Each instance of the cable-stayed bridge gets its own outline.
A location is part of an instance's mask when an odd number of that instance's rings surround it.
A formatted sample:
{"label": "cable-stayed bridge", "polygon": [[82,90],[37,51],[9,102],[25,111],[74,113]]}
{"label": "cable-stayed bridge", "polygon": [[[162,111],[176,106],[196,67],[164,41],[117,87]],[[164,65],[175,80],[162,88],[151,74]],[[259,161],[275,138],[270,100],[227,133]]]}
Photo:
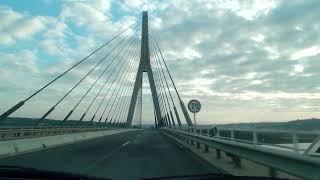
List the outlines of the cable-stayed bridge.
{"label": "cable-stayed bridge", "polygon": [[[38,90],[3,113],[0,117],[1,128],[0,155],[0,164],[6,164],[42,168],[60,171],[67,170],[76,173],[88,173],[96,176],[111,177],[123,179],[215,173],[253,176],[292,177],[315,179],[319,176],[320,161],[316,157],[319,146],[319,132],[295,132],[271,130],[267,131],[260,131],[249,129],[224,129],[220,128],[202,129],[194,127],[167,65],[158,42],[156,34],[148,26],[148,13],[143,11],[142,22],[138,22],[126,28],[87,56],[70,67]],[[23,108],[38,95],[45,92],[52,85],[58,83],[67,75],[94,57],[98,59],[70,89],[66,89],[64,94],[57,96],[57,101],[50,105],[42,116],[31,121],[28,126],[18,126],[14,124],[9,116],[14,116],[15,112]],[[147,74],[151,91],[154,113],[154,121],[155,129],[149,130],[134,128],[133,123],[134,119],[141,122],[142,104],[142,85],[143,73]],[[76,91],[81,91],[80,95],[72,99],[71,105],[63,108],[65,113],[63,119],[51,121],[48,117],[58,109]],[[292,147],[265,142],[280,134]],[[299,146],[299,139],[312,139],[307,148],[303,149]],[[94,73],[98,74],[84,90],[82,85]],[[76,113],[81,115],[76,119]]]}

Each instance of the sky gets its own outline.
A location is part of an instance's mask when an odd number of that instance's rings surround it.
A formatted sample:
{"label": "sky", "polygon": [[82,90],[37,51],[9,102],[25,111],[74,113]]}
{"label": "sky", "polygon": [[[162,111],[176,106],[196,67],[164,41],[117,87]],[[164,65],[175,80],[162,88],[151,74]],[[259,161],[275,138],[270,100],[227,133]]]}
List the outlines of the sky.
{"label": "sky", "polygon": [[[48,82],[128,26],[136,22],[140,23],[142,10],[147,10],[149,14],[149,26],[155,33],[162,51],[184,103],[196,98],[202,103],[202,109],[197,115],[197,123],[202,124],[212,124],[250,122],[273,122],[315,117],[319,117],[320,83],[320,35],[320,2],[316,0],[294,0],[290,1],[272,0],[250,0],[246,1],[222,0],[196,0],[192,1],[178,0],[173,1],[157,0],[19,0],[2,0],[0,4],[0,114]],[[83,67],[74,71],[63,80],[31,100],[11,116],[40,118],[57,100],[57,94],[61,96],[74,83],[73,79],[79,79],[93,65],[88,63]],[[147,79],[144,75],[142,123],[153,123],[152,99]],[[74,94],[59,106],[56,112],[48,117],[59,119],[64,117],[74,102],[74,98],[79,98],[79,92]],[[71,118],[76,119],[82,114],[77,113]],[[96,75],[85,81],[91,83]]]}

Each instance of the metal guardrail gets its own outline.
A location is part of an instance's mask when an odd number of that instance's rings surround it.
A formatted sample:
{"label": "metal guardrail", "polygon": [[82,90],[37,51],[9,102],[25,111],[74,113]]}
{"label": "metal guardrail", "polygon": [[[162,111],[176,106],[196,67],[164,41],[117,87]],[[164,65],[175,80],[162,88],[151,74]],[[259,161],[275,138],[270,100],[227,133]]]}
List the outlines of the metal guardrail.
{"label": "metal guardrail", "polygon": [[300,177],[307,179],[318,179],[320,176],[320,160],[312,157],[306,156],[292,152],[281,151],[262,147],[256,144],[250,143],[246,143],[234,141],[227,139],[223,139],[218,136],[210,137],[210,135],[206,133],[197,133],[197,131],[192,132],[192,129],[189,133],[187,129],[182,130],[177,130],[171,129],[165,128],[167,129],[161,129],[165,132],[180,140],[185,141],[191,141],[193,145],[196,141],[197,146],[204,145],[206,151],[208,151],[209,147],[215,149],[217,153],[222,151],[228,153],[233,159],[237,163],[239,163],[240,159],[245,159],[268,167],[275,171],[275,170],[284,172],[295,176]]}
{"label": "metal guardrail", "polygon": [[75,133],[88,132],[99,131],[110,130],[113,128],[101,127],[90,127],[86,126],[82,127],[66,126],[61,127],[53,126],[38,126],[32,127],[29,126],[25,127],[1,127],[0,130],[0,141],[7,140],[19,139],[28,138],[58,135]]}
{"label": "metal guardrail", "polygon": [[[201,128],[187,127],[183,127],[179,130],[186,132],[194,133],[205,136],[213,136],[213,135],[217,138],[244,143],[258,145],[263,145],[270,146],[283,149],[284,150],[289,150],[298,153],[304,153],[305,150],[307,150],[307,147],[300,147],[299,143],[311,143],[318,137],[320,137],[320,131],[301,131],[285,130],[263,129],[252,129],[230,128],[220,128],[222,127],[214,128],[216,132],[212,132],[212,129]],[[288,146],[289,143],[293,146]]]}

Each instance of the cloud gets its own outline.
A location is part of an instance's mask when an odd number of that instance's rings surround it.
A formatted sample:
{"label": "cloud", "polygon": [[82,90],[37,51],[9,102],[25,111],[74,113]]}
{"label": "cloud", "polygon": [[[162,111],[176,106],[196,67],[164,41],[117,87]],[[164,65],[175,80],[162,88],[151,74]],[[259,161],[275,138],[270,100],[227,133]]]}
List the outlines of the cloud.
{"label": "cloud", "polygon": [[[93,4],[79,1],[77,2],[70,2],[64,5],[63,9],[60,15],[61,19],[65,21],[69,19],[74,23],[79,26],[82,26],[96,23],[97,22],[103,22],[107,20],[107,16],[105,15],[103,11],[108,7],[105,3],[99,4],[101,3]],[[83,16],[78,16],[81,14]]]}
{"label": "cloud", "polygon": [[71,23],[75,24],[79,28],[83,28],[89,33],[91,33],[99,38],[103,37],[104,39],[111,38],[116,34],[114,33],[119,33],[123,29],[127,27],[136,21],[135,16],[124,16],[117,20],[118,21],[113,21],[113,17],[111,13],[111,6],[113,1],[105,0],[97,0],[93,1],[80,1],[70,2],[64,3],[61,11],[59,17],[63,22],[67,23]]}
{"label": "cloud", "polygon": [[[38,72],[38,69],[35,62],[37,58],[37,57],[34,52],[33,52],[29,50],[22,50],[13,54],[9,53],[0,53],[0,55],[1,61],[0,61],[2,69],[4,73],[8,75],[4,77],[2,73],[2,78],[13,76],[15,71],[27,71]],[[10,70],[11,70],[11,72],[7,71]]]}
{"label": "cloud", "polygon": [[0,44],[8,45],[13,43],[17,40],[21,40],[30,38],[34,35],[40,32],[45,29],[48,22],[48,18],[40,16],[31,17],[31,16],[17,12],[7,7],[0,7],[0,16],[1,20],[0,27]]}
{"label": "cloud", "polygon": [[73,34],[69,28],[66,24],[58,20],[56,20],[50,24],[50,28],[49,28],[44,32],[42,41],[40,42],[40,46],[50,55],[61,56],[66,57],[71,50],[69,46],[67,41],[69,36],[73,36]]}
{"label": "cloud", "polygon": [[275,0],[256,0],[252,1],[220,1],[212,2],[212,4],[214,4],[209,7],[217,6],[217,7],[222,9],[229,10],[237,15],[247,20],[253,20],[262,16],[268,15],[272,9],[276,8],[277,6],[281,1]]}
{"label": "cloud", "polygon": [[320,54],[320,47],[318,46],[311,46],[313,47],[309,47],[304,49],[299,50],[295,52],[291,55],[290,59],[295,60],[303,58],[312,56],[316,56],[316,55]]}

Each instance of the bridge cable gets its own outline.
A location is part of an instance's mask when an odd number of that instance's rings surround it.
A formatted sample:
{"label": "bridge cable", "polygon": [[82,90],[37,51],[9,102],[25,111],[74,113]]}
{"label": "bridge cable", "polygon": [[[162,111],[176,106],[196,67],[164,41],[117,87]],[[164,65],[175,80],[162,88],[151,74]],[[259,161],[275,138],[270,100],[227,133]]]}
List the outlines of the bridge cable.
{"label": "bridge cable", "polygon": [[[155,71],[155,74],[157,78],[157,83],[159,87],[159,96],[161,100],[163,108],[164,115],[164,119],[167,125],[169,125],[171,128],[171,123],[172,122],[168,121],[168,116],[167,118],[168,111],[164,96],[166,96],[163,93],[163,86],[161,82],[159,71],[156,70],[158,70],[157,68],[153,71]],[[155,54],[156,52],[154,51],[154,56],[156,59],[156,54]]]}
{"label": "bridge cable", "polygon": [[154,50],[156,55],[155,60],[157,73],[159,77],[162,91],[163,92],[163,96],[165,96],[165,100],[163,101],[166,101],[168,106],[168,110],[166,105],[166,115],[165,117],[167,121],[168,119],[168,124],[171,128],[171,123],[172,121],[172,125],[175,126],[174,119],[170,118],[169,112],[171,112],[171,107],[169,102],[167,93],[166,92],[166,88],[165,90],[163,79],[161,75],[162,75],[160,71],[160,67],[157,62],[158,58],[159,58],[157,52],[155,48],[155,46],[153,43]]}
{"label": "bridge cable", "polygon": [[[105,99],[105,98],[107,95],[112,86],[117,78],[120,72],[122,72],[122,69],[126,70],[124,69],[130,66],[124,66],[125,64],[125,60],[124,62],[123,57],[118,63],[119,65],[121,61],[122,62],[122,66],[121,67],[116,74],[112,82],[110,87],[108,88],[107,92],[104,96],[104,97],[99,104],[100,105],[96,108],[95,112],[92,117],[90,121],[90,124],[92,124],[92,122],[93,122],[96,115],[99,111],[99,110]],[[126,54],[128,53],[123,53]],[[128,52],[127,50],[126,52]]]}
{"label": "bridge cable", "polygon": [[[128,88],[127,86],[128,84],[129,83],[125,84],[125,88],[124,88],[120,90],[124,91],[122,90],[125,89],[125,92],[123,93],[126,93]],[[133,67],[131,66],[129,70],[127,71],[129,71],[128,73],[129,75],[132,71],[133,68],[134,70],[134,65]],[[115,108],[119,111],[120,109],[121,108]],[[117,103],[116,107],[119,105]],[[121,106],[121,103],[120,104]],[[120,111],[120,112],[121,112],[122,111]]]}
{"label": "bridge cable", "polygon": [[104,62],[109,55],[120,45],[122,44],[127,37],[125,38],[118,43],[112,50],[98,62],[83,78],[78,81],[78,83],[73,86],[60,100],[44,114],[41,118],[40,120],[39,118],[38,124],[42,122],[55,108],[58,105],[75,89],[81,82],[97,68],[100,64]]}
{"label": "bridge cable", "polygon": [[[77,103],[70,112],[69,112],[61,123],[60,125],[62,125],[66,120],[67,122],[67,120],[73,112],[78,106],[81,102],[91,90],[93,87],[99,80],[107,71],[112,64],[115,60],[117,56],[121,53],[121,49],[118,53],[112,60],[104,70],[95,81],[86,92]],[[111,77],[112,73],[108,76],[107,80]],[[115,69],[119,64],[119,63],[113,68]]]}
{"label": "bridge cable", "polygon": [[[113,99],[112,103],[109,109],[108,108],[108,112],[105,120],[104,125],[107,125],[107,121],[110,119],[109,124],[110,123],[111,125],[113,118],[112,120],[113,116],[113,115],[115,111],[112,111],[112,110],[117,99],[119,99],[118,96],[120,95],[120,91],[115,92],[117,91],[115,90],[120,86],[118,85],[123,85],[124,79],[123,81],[119,81],[117,84],[117,85],[114,90],[112,95],[112,97],[114,93],[116,93],[115,96]],[[120,77],[126,79],[130,73],[131,73],[133,68],[131,67],[130,67],[129,72],[126,74],[121,74],[123,75]],[[106,107],[108,107],[110,101],[109,101]],[[111,112],[112,112],[111,117],[111,118],[109,118]],[[125,85],[128,84],[126,81]],[[122,88],[121,93],[123,90]],[[126,76],[122,77],[124,75]],[[119,83],[120,82],[122,83]],[[114,121],[115,123],[115,120]]]}
{"label": "bridge cable", "polygon": [[[164,102],[163,102],[165,106],[165,118],[168,122],[170,127],[171,127],[170,117],[168,116],[168,112],[169,112],[168,108],[170,109],[170,105],[167,97],[166,94],[163,84],[162,78],[159,70],[159,67],[158,67],[156,62],[157,56],[155,49],[154,48],[155,58],[155,71],[157,75],[158,81],[160,88],[159,87],[161,94],[162,92],[162,97]],[[169,106],[167,108],[167,106],[168,103],[168,105]]]}
{"label": "bridge cable", "polygon": [[[98,123],[100,123],[106,111],[108,106],[109,106],[111,100],[114,95],[114,94],[120,83],[120,81],[118,81],[115,88],[113,90],[109,100],[102,113]],[[132,53],[131,57],[135,55],[132,54],[136,54],[134,53],[138,52],[138,47],[134,47],[133,53]],[[109,90],[110,92],[112,86],[111,85],[108,91],[109,94]],[[130,62],[134,59],[132,58],[128,58],[130,59],[129,63]],[[121,79],[124,74],[124,72],[120,77],[119,79]],[[127,66],[127,68],[130,68],[130,66]],[[106,94],[104,98],[105,98],[107,94]],[[126,71],[129,69],[124,70]],[[123,62],[126,63],[126,61]],[[111,84],[114,85],[114,84],[115,83]],[[116,80],[115,78],[114,81]],[[107,117],[108,119],[108,114]]]}
{"label": "bridge cable", "polygon": [[[94,98],[91,102],[89,106],[88,106],[86,110],[80,119],[78,123],[79,124],[83,119],[92,106],[95,101],[102,91],[106,84],[117,68],[117,67],[122,61],[122,59],[116,64],[116,66],[112,71],[110,74],[110,76],[106,80],[103,85],[99,90],[97,94],[96,94]],[[125,47],[126,47],[133,42],[134,38],[134,36],[132,36],[128,41],[121,49],[114,58],[113,60],[114,60],[118,57]],[[116,74],[115,78],[112,82],[112,84],[115,80],[120,71],[123,67],[121,67],[119,71]],[[127,48],[124,54],[122,54],[122,58],[123,58],[124,55],[127,54],[128,50]],[[99,107],[100,107],[104,99],[103,99],[100,104]],[[96,114],[99,108],[97,108],[97,110],[95,114]],[[92,119],[93,121],[93,119],[95,115],[94,115]],[[137,30],[136,32],[133,34],[136,34]],[[110,89],[109,87],[108,91]]]}
{"label": "bridge cable", "polygon": [[[164,64],[168,74],[170,78],[171,82],[172,83],[176,93],[179,99],[180,103],[180,106],[182,101],[180,97],[179,92],[178,92],[172,77],[167,65],[165,61],[161,50],[158,43],[157,39],[156,39],[154,34],[152,30],[151,29],[150,27],[151,36],[154,40],[156,44],[158,50],[161,56],[161,59],[163,63]],[[179,126],[181,126],[181,121],[177,110],[174,106],[174,110],[176,115],[177,121],[178,119]]]}
{"label": "bridge cable", "polygon": [[[165,76],[161,65],[157,51],[155,49],[156,55],[155,61],[157,64],[158,70],[159,74],[160,74],[161,82],[163,84],[164,84],[163,79],[164,79],[167,89],[168,92],[171,98],[171,100],[173,104],[173,106],[175,106],[174,104],[170,90]],[[167,91],[166,93],[166,88],[164,87],[165,96],[166,98],[169,109],[169,111],[171,118],[170,118],[168,113],[167,115],[169,120],[171,119],[173,127],[174,126],[175,126],[174,118],[173,117],[170,104],[168,98]],[[154,41],[152,41],[152,43],[155,47]],[[161,72],[159,72],[160,71],[161,69]]]}
{"label": "bridge cable", "polygon": [[[121,112],[126,112],[127,106],[127,99],[124,95],[122,98],[121,96],[122,100],[120,102],[120,108],[118,108],[118,110],[114,119],[119,121],[120,120],[121,122],[124,113],[121,114]],[[126,93],[132,88],[128,88],[126,89],[124,94],[128,94]],[[111,118],[112,120],[112,117]]]}
{"label": "bridge cable", "polygon": [[[111,61],[100,75],[90,87],[77,103],[73,108],[65,117],[63,120],[62,122],[61,120],[60,126],[64,124],[68,119],[70,116],[78,106],[81,102],[83,100],[93,87],[98,81],[106,72],[113,63],[117,57],[122,51],[123,48],[120,48],[122,49],[118,52],[116,56],[115,55]],[[108,77],[105,81],[104,84],[101,89],[102,89],[107,82],[110,78],[112,75],[112,74],[119,64],[119,62],[113,69],[112,71]],[[112,52],[114,50],[113,48]],[[111,52],[108,54],[109,55]]]}
{"label": "bridge cable", "polygon": [[[127,100],[126,109],[127,110],[123,111],[128,113],[123,113],[122,118],[123,120],[124,118],[124,125],[126,125],[127,116],[129,112],[130,104],[131,100],[131,96],[128,96]],[[140,94],[139,92],[140,100],[140,105],[139,114],[140,114],[138,118],[139,118],[139,121],[141,125],[142,111],[142,95],[143,89],[141,85],[140,90]],[[135,82],[135,76],[133,76],[132,81],[132,87],[130,91],[129,92],[133,91]],[[138,57],[137,57],[138,59],[140,58]],[[138,65],[139,67],[139,64]]]}
{"label": "bridge cable", "polygon": [[[165,112],[163,111],[165,111],[163,102],[162,95],[160,90],[161,90],[160,87],[159,88],[159,90],[157,87],[156,89],[158,89],[157,93],[157,94],[159,98],[160,111],[161,115],[162,116],[164,117]],[[153,72],[155,81],[155,85],[156,87],[159,86],[158,80],[158,77],[155,70],[152,68],[151,68]],[[155,57],[154,51],[152,51],[150,52],[154,55],[152,56]],[[154,62],[152,61],[151,61],[152,63]],[[150,49],[152,50],[152,48]],[[165,123],[165,120],[164,121]]]}
{"label": "bridge cable", "polygon": [[[130,81],[127,80],[128,77],[130,79],[133,75],[133,73],[132,73],[138,63],[139,62],[135,62],[133,66],[131,66],[124,80],[125,81],[126,79],[126,82],[124,84],[125,88],[123,88],[119,91],[117,93],[116,97],[117,97],[119,93],[121,95],[123,91],[123,94],[126,94],[129,88]],[[124,101],[125,97],[124,99],[125,96],[121,96],[123,97],[119,97],[118,101],[115,107],[114,106],[115,111],[112,111],[111,119],[113,119],[115,113],[113,112],[117,111],[114,120],[116,120],[118,116],[118,113],[122,111],[119,110],[122,110],[124,105],[123,101]],[[131,58],[129,62],[131,62],[133,60],[134,63],[134,55],[133,58]],[[113,107],[113,105],[111,105],[110,112]],[[119,104],[119,106],[121,107],[117,108]],[[121,94],[120,92],[121,90]],[[116,100],[115,98],[114,100]]]}
{"label": "bridge cable", "polygon": [[[113,108],[114,102],[115,104],[116,99],[118,99],[118,94],[119,96],[120,91],[117,91],[115,97],[116,98],[113,98],[113,101],[111,106],[108,111],[105,122],[105,125],[107,121],[111,111]],[[128,70],[129,72],[125,74],[124,73],[121,75],[120,79],[122,79],[123,77],[121,76],[126,75],[124,77],[124,79],[127,79],[130,74],[132,71],[133,67],[131,66]],[[115,89],[114,89],[111,97],[113,97],[113,95],[115,92],[115,91],[118,87],[120,85],[123,85],[125,81],[125,80],[121,81],[119,81],[117,84]],[[134,54],[132,57],[131,55],[130,62],[133,61],[134,63]],[[113,117],[114,111],[112,111],[112,116],[110,116]],[[110,101],[109,101],[106,107],[108,106]],[[136,48],[137,51],[135,52],[138,52],[138,48]],[[111,119],[109,123],[111,123],[112,119],[112,118]],[[129,83],[127,82],[125,84],[126,85]],[[122,83],[120,84],[119,82],[120,82]],[[123,92],[123,89],[122,90]]]}
{"label": "bridge cable", "polygon": [[[129,95],[126,101],[129,101],[124,103],[125,104],[123,108],[121,110],[117,110],[120,112],[124,112],[129,111],[129,104],[127,103],[130,103],[130,97]],[[133,82],[130,83],[129,81],[129,87],[131,83],[132,84],[133,84],[131,89],[133,90],[134,86],[133,87],[134,83],[134,76],[135,78],[134,74],[132,74],[132,78],[131,79],[133,78]],[[120,115],[119,119],[123,119],[125,117],[126,113],[122,113],[122,115]],[[141,63],[140,62],[136,63],[135,67],[139,67],[139,63]],[[125,122],[124,122],[121,124],[120,122],[121,126],[125,126]],[[119,118],[118,117],[118,114],[117,112],[115,119]],[[139,50],[138,48],[137,50]],[[138,57],[138,54],[137,55]]]}
{"label": "bridge cable", "polygon": [[[111,88],[114,84],[114,83],[118,76],[120,72],[120,70],[119,70],[116,75],[111,84],[111,87],[110,85],[102,100],[100,104],[99,105],[98,109],[100,109],[101,106],[105,99],[109,93],[109,92],[111,89]],[[102,119],[105,112],[106,108],[105,108],[98,122],[99,123],[101,122],[101,118]],[[125,62],[126,61],[122,62],[125,63]],[[124,68],[123,66],[122,68]]]}
{"label": "bridge cable", "polygon": [[[159,67],[161,70],[163,78],[164,78],[167,89],[167,90],[169,93],[172,104],[175,112],[176,112],[176,108],[171,92],[166,78],[161,62],[159,59],[160,59],[158,55],[158,51],[157,54],[156,52],[157,56],[156,60],[159,66]],[[173,126],[175,126],[174,118],[172,113],[170,105],[169,106],[171,119],[172,119]],[[181,126],[181,122],[180,121],[179,116],[177,116],[178,125]],[[150,39],[152,39],[152,43],[154,44],[155,43],[153,38]]]}
{"label": "bridge cable", "polygon": [[157,49],[159,50],[161,57],[162,60],[166,68],[167,72],[168,73],[170,78],[175,90],[178,97],[180,101],[182,101],[176,87],[170,72],[165,61],[164,60],[161,49],[160,48],[158,44],[157,40],[154,35],[154,33],[150,30],[151,31],[151,35],[155,41],[156,43]]}
{"label": "bridge cable", "polygon": [[[129,110],[129,105],[131,104],[129,104],[131,99],[130,96],[127,96],[125,104],[124,109],[119,112],[128,112]],[[132,78],[131,86],[132,84],[132,88],[130,89],[129,90],[130,93],[133,89],[134,87],[134,81],[135,77],[133,73],[131,80]],[[128,114],[126,113],[122,113],[119,118],[124,120],[126,120],[125,117]],[[127,123],[125,121],[121,124],[124,125]],[[143,89],[139,89],[141,90],[140,92],[140,96],[141,96],[142,90]],[[141,110],[140,112],[140,119],[141,117]],[[139,62],[137,65],[138,68],[139,64]],[[142,105],[142,100],[140,104]]]}
{"label": "bridge cable", "polygon": [[[57,80],[59,79],[70,71],[77,66],[85,61],[94,54],[117,38],[122,34],[131,28],[135,23],[133,23],[118,34],[95,50],[84,58],[75,64],[71,67],[55,78],[28,97],[12,107],[1,115],[0,117],[0,121],[4,121],[6,117],[7,117],[14,112],[24,105],[27,101],[39,93]],[[134,29],[139,26],[139,22],[135,27],[134,25]]]}
{"label": "bridge cable", "polygon": [[[130,79],[134,78],[134,76],[133,72],[129,78],[129,80],[127,80],[127,82],[125,90],[123,94],[125,95],[121,97],[120,106],[120,108],[118,108],[118,112],[116,114],[115,119],[118,119],[119,118],[119,120],[122,119],[121,111],[122,112],[126,112],[125,109],[126,111],[126,106],[127,104],[126,99],[129,99],[125,97],[127,96],[126,95],[129,90],[130,93],[129,89],[133,89],[130,86]],[[136,63],[134,66],[138,67],[139,63]],[[119,115],[120,117],[118,117]]]}
{"label": "bridge cable", "polygon": [[[115,71],[122,61],[122,59],[116,64],[116,65],[113,69],[108,78],[104,83],[102,87],[100,88],[98,92],[95,96],[93,100],[91,101],[90,105],[89,105],[84,113],[80,119],[78,123],[80,123],[83,119],[92,106],[95,101],[100,94],[107,83],[108,81],[111,77]],[[132,36],[128,42],[127,42],[125,46],[124,45],[117,55],[114,58],[114,60],[118,57],[125,47],[132,43],[134,39],[134,36]],[[124,55],[129,50],[127,49],[123,55],[122,53],[122,55],[121,59]],[[124,67],[122,66],[116,74],[119,74],[120,70]],[[99,106],[100,107],[103,101],[102,100]],[[96,114],[99,108],[98,107],[95,113]],[[92,117],[92,121],[94,119],[95,115]],[[114,81],[113,79],[112,84]],[[124,65],[123,63],[122,65]]]}

